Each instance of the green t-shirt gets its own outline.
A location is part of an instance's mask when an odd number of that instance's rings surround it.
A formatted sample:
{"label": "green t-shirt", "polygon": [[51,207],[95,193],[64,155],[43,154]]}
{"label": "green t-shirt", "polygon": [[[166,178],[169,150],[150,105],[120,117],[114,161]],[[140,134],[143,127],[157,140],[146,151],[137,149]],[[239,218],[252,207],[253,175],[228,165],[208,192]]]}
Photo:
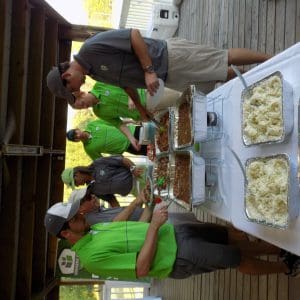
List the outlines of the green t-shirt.
{"label": "green t-shirt", "polygon": [[[116,86],[105,84],[97,81],[92,90],[90,91],[96,98],[100,100],[99,103],[93,106],[93,111],[96,116],[105,121],[119,128],[122,122],[120,117],[125,118],[130,118],[134,120],[141,120],[140,114],[137,109],[129,110],[128,107],[128,96],[126,92],[121,88]],[[141,103],[144,107],[146,102],[146,95],[145,90],[141,89],[137,89],[138,93],[140,97]]]}
{"label": "green t-shirt", "polygon": [[[127,138],[120,130],[115,127],[109,125],[101,120],[96,120],[89,123],[88,124],[85,130],[91,134],[91,138],[83,143],[84,149],[91,159],[94,160],[102,156],[102,153],[115,154],[121,154],[126,151],[130,144],[129,140]],[[128,127],[131,133],[134,134],[135,126],[129,125]]]}
{"label": "green t-shirt", "polygon": [[[144,243],[149,224],[144,222],[125,221],[123,222],[101,223],[96,224],[91,227],[92,231],[79,240],[72,248],[79,257],[81,263],[87,271],[105,278],[110,277],[127,280],[132,279],[136,279],[136,262],[138,254]],[[147,277],[164,278],[168,276],[172,270],[176,255],[177,247],[173,225],[169,224],[164,224],[160,229],[158,235],[157,248],[154,259]]]}

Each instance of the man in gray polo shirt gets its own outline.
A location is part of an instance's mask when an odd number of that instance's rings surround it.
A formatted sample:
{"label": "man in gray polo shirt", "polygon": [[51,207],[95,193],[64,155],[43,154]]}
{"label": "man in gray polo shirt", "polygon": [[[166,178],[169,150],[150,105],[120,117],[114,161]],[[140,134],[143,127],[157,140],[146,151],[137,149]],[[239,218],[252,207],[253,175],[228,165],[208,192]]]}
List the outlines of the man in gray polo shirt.
{"label": "man in gray polo shirt", "polygon": [[[62,179],[64,183],[73,188],[80,185],[89,184],[89,188],[90,192],[98,197],[103,195],[118,194],[124,196],[130,193],[137,194],[134,181],[138,179],[142,188],[145,181],[143,176],[144,171],[144,167],[136,167],[132,161],[120,155],[115,156],[97,158],[90,166],[78,166],[74,168],[68,168],[62,172]],[[115,198],[115,203],[109,202],[114,207],[119,206],[117,201]]]}
{"label": "man in gray polo shirt", "polygon": [[121,156],[112,156],[110,157],[100,158],[94,161],[89,167],[94,181],[91,187],[91,193],[95,194],[96,196],[100,194],[119,194],[125,196],[131,192],[133,185],[133,180],[135,169],[135,165],[127,162],[125,158]]}
{"label": "man in gray polo shirt", "polygon": [[67,99],[71,105],[75,102],[72,92],[78,91],[85,80],[85,75],[89,75],[95,80],[119,86],[123,88],[131,98],[140,112],[143,120],[149,120],[149,114],[141,104],[136,89],[145,87],[152,96],[159,87],[158,77],[162,79],[167,87],[178,90],[183,90],[188,84],[195,83],[210,84],[216,81],[225,81],[235,76],[233,70],[228,66],[232,64],[237,65],[259,63],[267,60],[271,56],[247,49],[237,48],[223,50],[196,44],[189,41],[176,38],[169,39],[165,41],[147,38],[143,38],[138,29],[120,29],[98,33],[87,40],[81,48],[78,54],[74,56],[74,61],[60,64],[49,72],[47,78],[47,84],[52,93],[58,97]]}

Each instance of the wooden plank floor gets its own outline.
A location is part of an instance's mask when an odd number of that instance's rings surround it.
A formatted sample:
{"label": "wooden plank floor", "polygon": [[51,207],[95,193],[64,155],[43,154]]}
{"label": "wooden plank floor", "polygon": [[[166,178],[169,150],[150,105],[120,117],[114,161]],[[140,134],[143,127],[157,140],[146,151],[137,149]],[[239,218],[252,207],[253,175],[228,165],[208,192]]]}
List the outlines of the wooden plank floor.
{"label": "wooden plank floor", "polygon": [[[177,36],[203,44],[208,44],[220,48],[245,47],[273,54],[278,53],[299,41],[300,41],[300,0],[183,0],[180,9],[180,22]],[[242,300],[300,300],[300,279],[290,279],[284,275],[256,276],[246,276],[234,270],[223,270],[212,273],[196,276],[181,281],[168,279],[160,281],[155,280],[151,289],[151,295],[161,296],[163,300]],[[194,212],[199,220],[223,224],[224,222],[204,213],[199,209],[195,209]],[[181,208],[173,206],[172,211],[182,211]],[[274,260],[273,256],[265,259]]]}

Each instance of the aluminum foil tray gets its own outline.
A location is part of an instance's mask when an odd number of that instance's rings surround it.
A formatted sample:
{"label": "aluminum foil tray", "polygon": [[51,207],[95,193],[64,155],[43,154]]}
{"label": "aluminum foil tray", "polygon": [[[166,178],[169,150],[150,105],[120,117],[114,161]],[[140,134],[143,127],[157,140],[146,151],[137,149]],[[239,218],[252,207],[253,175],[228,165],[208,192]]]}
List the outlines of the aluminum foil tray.
{"label": "aluminum foil tray", "polygon": [[[201,203],[205,201],[205,163],[204,159],[199,156],[193,154],[193,152],[188,150],[184,150],[180,151],[178,150],[170,155],[170,166],[171,170],[170,175],[171,182],[170,183],[169,196],[169,200],[174,201],[187,210],[191,210],[193,204],[197,202],[197,203]],[[178,159],[184,160],[181,163],[180,168],[177,168],[178,163]]]}
{"label": "aluminum foil tray", "polygon": [[[185,90],[182,95],[177,101],[177,105],[171,108],[173,117],[172,121],[173,133],[173,145],[174,149],[181,149],[192,146],[194,140],[193,123],[192,113],[193,109],[193,97],[195,90],[194,86],[191,86]],[[185,118],[181,121],[180,115],[180,111],[186,104],[188,118],[189,119]]]}
{"label": "aluminum foil tray", "polygon": [[[160,114],[156,115],[155,119],[160,123],[162,122],[162,120],[167,113],[169,116],[169,120],[163,129],[157,128],[155,132],[155,139],[154,137],[155,143],[156,155],[158,155],[161,153],[167,153],[170,151],[171,147],[172,132],[171,125],[172,122],[170,121],[171,117],[171,109],[169,109],[169,110]],[[162,148],[161,145],[159,148],[159,139],[163,139],[161,140],[165,143],[166,147]],[[166,140],[167,138],[167,142]]]}
{"label": "aluminum foil tray", "polygon": [[192,91],[193,91],[192,95],[193,101],[193,109],[192,113],[193,129],[192,133],[193,135],[194,141],[206,141],[208,137],[207,111],[207,99],[206,95],[199,91],[194,87]]}
{"label": "aluminum foil tray", "polygon": [[[161,153],[156,156],[156,157],[153,168],[152,176],[153,188],[153,192],[154,196],[158,196],[164,199],[165,200],[167,200],[169,196],[169,191],[171,179],[170,161],[169,154],[167,153]],[[164,164],[166,169],[164,172],[161,171],[162,167],[161,168],[162,164]]]}
{"label": "aluminum foil tray", "polygon": [[[296,186],[291,184],[291,172],[293,175],[295,169],[292,165],[290,160],[287,154],[276,154],[271,156],[249,158],[245,164],[245,168],[246,172],[244,202],[245,213],[249,221],[277,228],[287,228],[291,219],[295,218],[298,214],[298,199],[294,197]],[[254,163],[265,162],[263,163],[279,158],[282,163],[287,165],[287,189],[283,196],[284,202],[278,201],[279,197],[278,192],[279,194],[280,189],[284,189],[284,186],[280,185],[280,175],[282,172],[278,171],[278,175],[276,177],[276,166],[269,166],[270,170],[270,175],[268,180],[274,180],[274,185],[272,181],[268,183],[256,181],[254,186],[249,188],[249,177],[259,178],[261,174],[268,172],[263,165]],[[254,211],[251,212],[251,205],[247,201],[247,197],[257,197],[258,208],[257,211],[259,212],[256,217]],[[261,192],[264,196],[254,196]],[[261,213],[264,209],[266,213]],[[277,215],[278,210],[282,210]],[[252,170],[249,168],[252,164]],[[259,189],[258,193],[255,189]],[[267,213],[271,213],[268,217]],[[273,174],[273,179],[270,178]],[[280,164],[278,166],[279,169]]]}
{"label": "aluminum foil tray", "polygon": [[[294,108],[292,99],[293,97],[293,90],[289,83],[284,80],[281,72],[278,71],[273,73],[259,81],[253,84],[246,89],[244,89],[242,93],[241,110],[241,121],[242,139],[245,146],[259,145],[264,144],[280,143],[284,141],[288,137],[291,132],[293,128],[293,110]],[[281,106],[281,116],[283,123],[282,130],[282,134],[276,138],[272,139],[267,139],[264,141],[259,142],[253,141],[246,135],[244,127],[244,109],[246,101],[252,96],[256,88],[259,88],[265,81],[274,76],[278,76],[282,84],[281,85],[281,93],[282,97]],[[256,117],[254,121],[261,124],[266,120],[258,120]],[[256,106],[252,104],[251,109],[255,112]],[[266,126],[267,130],[270,130],[270,126],[268,124],[264,126]],[[259,103],[257,106],[257,111],[259,108]],[[271,89],[272,92],[272,86]]]}

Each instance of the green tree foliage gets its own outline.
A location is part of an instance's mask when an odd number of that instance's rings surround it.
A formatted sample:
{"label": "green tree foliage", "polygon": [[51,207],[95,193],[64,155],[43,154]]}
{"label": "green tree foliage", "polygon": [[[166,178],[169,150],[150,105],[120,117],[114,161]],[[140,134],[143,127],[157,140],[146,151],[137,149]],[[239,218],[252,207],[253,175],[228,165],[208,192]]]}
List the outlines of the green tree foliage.
{"label": "green tree foliage", "polygon": [[102,27],[111,27],[111,22],[112,4],[112,0],[85,0],[84,5],[87,11],[88,15],[89,25],[97,26]]}
{"label": "green tree foliage", "polygon": [[82,42],[74,41],[72,43],[72,48],[71,52],[75,54],[79,52],[79,50],[81,47],[83,43]]}
{"label": "green tree foliage", "polygon": [[77,285],[73,285],[75,286],[61,286],[60,289],[60,300],[96,300],[98,299],[95,294],[93,287],[94,286]]}
{"label": "green tree foliage", "polygon": [[[92,162],[85,152],[83,148],[82,142],[72,142],[67,140],[66,149],[66,154],[67,152],[65,163],[65,168],[75,167],[80,165],[84,166],[88,165]],[[93,121],[91,120],[97,119],[93,113],[90,109],[85,109],[83,110],[78,110],[74,116],[72,124],[72,128],[78,128],[84,130],[88,122]],[[64,199],[67,200],[71,192],[71,189],[65,187],[64,194]]]}
{"label": "green tree foliage", "polygon": [[86,125],[91,121],[97,119],[97,118],[93,113],[91,109],[84,109],[76,111],[76,112],[73,119],[72,126],[75,128],[85,129]]}

